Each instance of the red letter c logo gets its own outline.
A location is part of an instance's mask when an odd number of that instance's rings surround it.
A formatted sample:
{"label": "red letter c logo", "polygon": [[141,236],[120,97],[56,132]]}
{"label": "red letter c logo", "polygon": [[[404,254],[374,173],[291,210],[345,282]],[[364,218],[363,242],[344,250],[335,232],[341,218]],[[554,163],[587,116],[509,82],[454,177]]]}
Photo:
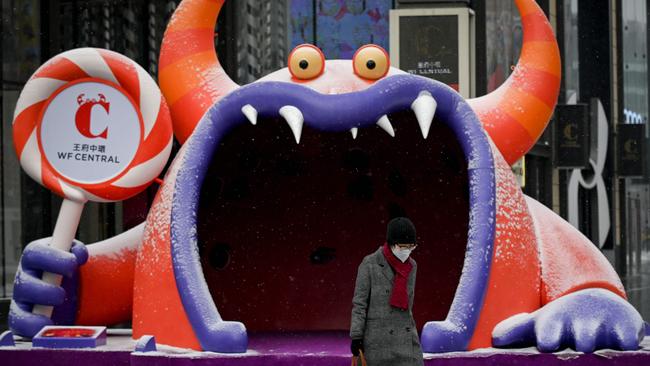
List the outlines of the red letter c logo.
{"label": "red letter c logo", "polygon": [[94,106],[97,105],[101,106],[105,111],[108,116],[110,108],[110,103],[106,101],[105,96],[99,93],[99,100],[91,99],[88,100],[84,98],[84,94],[80,94],[76,99],[80,106],[76,113],[75,118],[76,127],[82,135],[88,138],[100,138],[107,139],[107,135],[108,127],[104,129],[104,131],[97,135],[94,135],[91,131],[91,113]]}

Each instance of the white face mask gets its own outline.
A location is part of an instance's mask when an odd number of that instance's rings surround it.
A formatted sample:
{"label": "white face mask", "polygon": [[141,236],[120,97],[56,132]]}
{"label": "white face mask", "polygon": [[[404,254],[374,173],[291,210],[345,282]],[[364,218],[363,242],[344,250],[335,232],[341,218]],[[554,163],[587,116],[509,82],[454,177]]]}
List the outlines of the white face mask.
{"label": "white face mask", "polygon": [[400,249],[398,246],[394,245],[396,246],[391,246],[391,250],[394,255],[403,262],[405,262],[408,258],[413,250],[414,249]]}

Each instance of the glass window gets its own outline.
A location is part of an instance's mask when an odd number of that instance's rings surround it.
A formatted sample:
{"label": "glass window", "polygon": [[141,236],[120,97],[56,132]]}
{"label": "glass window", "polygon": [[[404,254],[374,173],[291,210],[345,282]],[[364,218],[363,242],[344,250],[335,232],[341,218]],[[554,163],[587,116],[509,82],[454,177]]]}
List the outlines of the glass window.
{"label": "glass window", "polygon": [[626,251],[624,260],[626,265],[625,283],[630,301],[646,316],[650,313],[647,269],[650,265],[650,183],[647,176],[650,171],[650,159],[648,147],[648,70],[647,47],[647,14],[646,1],[642,0],[621,1],[621,13],[623,88],[623,111],[619,124],[645,125],[645,166],[646,172],[644,178],[625,178],[625,185],[625,239]]}
{"label": "glass window", "polygon": [[342,1],[320,0],[307,1],[301,0],[290,1],[291,37],[292,47],[304,43],[314,43],[323,50],[326,58],[331,59],[351,59],[358,48],[366,44],[373,43],[379,45],[385,49],[389,50],[389,12],[393,5],[393,0],[348,0]]}
{"label": "glass window", "polygon": [[[17,264],[24,246],[32,240],[50,236],[57,217],[61,199],[52,194],[24,173],[14,150],[12,126],[17,99],[27,80],[43,62],[62,51],[80,47],[96,47],[107,48],[121,53],[135,60],[152,73],[156,71],[159,46],[168,19],[175,8],[177,1],[148,2],[143,0],[129,1],[124,0],[84,2],[65,0],[53,2],[34,0],[2,1],[2,73],[0,145],[0,243],[2,252],[0,297],[10,297]],[[141,222],[155,187],[133,200],[118,204],[104,203],[88,203],[85,207],[76,237],[84,243],[92,243],[114,235],[122,230]],[[123,214],[123,206],[129,207],[129,212]],[[139,218],[139,222],[132,222],[131,218]],[[145,204],[138,204],[141,199]]]}
{"label": "glass window", "polygon": [[31,74],[41,63],[40,25],[40,0],[25,0],[21,1],[2,2],[2,118],[0,129],[1,142],[0,167],[0,242],[2,246],[2,286],[0,293],[2,297],[11,296],[13,280],[24,241],[28,235],[24,235],[23,228],[27,221],[34,221],[33,230],[38,231],[42,228],[43,216],[41,215],[43,208],[50,204],[37,199],[27,208],[21,197],[33,194],[33,186],[26,187],[22,183],[29,178],[23,174],[13,147],[12,123],[14,110],[20,91]]}
{"label": "glass window", "polygon": [[485,5],[486,13],[486,27],[485,31],[486,41],[487,90],[488,93],[499,87],[508,77],[511,73],[518,59],[520,53],[522,41],[522,31],[519,14],[513,2],[509,1],[487,0]]}
{"label": "glass window", "polygon": [[579,100],[579,57],[578,52],[579,48],[578,41],[578,0],[567,0],[563,2],[563,26],[564,32],[563,43],[564,41],[563,49],[564,81],[566,100],[563,102],[568,103],[571,101],[576,102]]}

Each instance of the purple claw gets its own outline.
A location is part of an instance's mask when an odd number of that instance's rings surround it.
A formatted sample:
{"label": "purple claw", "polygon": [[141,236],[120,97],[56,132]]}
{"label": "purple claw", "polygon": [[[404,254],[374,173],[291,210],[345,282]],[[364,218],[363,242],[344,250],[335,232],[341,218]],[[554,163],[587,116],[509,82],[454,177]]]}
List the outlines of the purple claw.
{"label": "purple claw", "polygon": [[[81,242],[75,241],[69,253],[47,246],[51,238],[44,238],[30,243],[24,250],[14,283],[14,292],[10,307],[9,318],[9,327],[15,334],[27,337],[33,337],[43,326],[55,324],[72,324],[76,313],[76,296],[78,279],[77,277],[78,267],[88,261],[88,252],[85,246]],[[64,276],[61,286],[54,286],[41,280],[42,272],[50,272]],[[55,306],[51,319],[44,316],[30,313],[35,304],[51,306]]]}
{"label": "purple claw", "polygon": [[606,289],[586,289],[569,294],[549,303],[540,309],[530,314],[518,314],[499,323],[493,331],[493,346],[498,347],[529,346],[534,345],[542,352],[553,352],[569,346],[580,352],[591,353],[598,349],[607,348],[623,350],[637,350],[645,334],[645,325],[638,311],[622,298]]}

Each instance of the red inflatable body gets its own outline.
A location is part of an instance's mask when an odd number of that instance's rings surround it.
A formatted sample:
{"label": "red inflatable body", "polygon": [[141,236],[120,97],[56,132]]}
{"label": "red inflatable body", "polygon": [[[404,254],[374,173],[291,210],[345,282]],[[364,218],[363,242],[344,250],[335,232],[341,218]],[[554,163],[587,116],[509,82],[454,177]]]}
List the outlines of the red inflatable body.
{"label": "red inflatable body", "polygon": [[[463,288],[472,281],[474,248],[468,238],[476,234],[470,211],[473,190],[481,188],[470,178],[476,168],[464,163],[460,146],[446,128],[434,124],[425,146],[420,156],[438,169],[431,173],[406,154],[395,164],[414,173],[402,179],[390,172],[388,180],[391,193],[378,185],[367,198],[362,187],[372,175],[365,175],[348,188],[347,197],[316,190],[337,187],[332,177],[345,177],[325,156],[335,142],[308,130],[303,132],[300,153],[326,168],[297,186],[288,185],[308,166],[283,156],[278,159],[283,184],[272,185],[267,178],[259,179],[260,190],[229,189],[231,181],[243,174],[250,151],[279,152],[293,148],[293,138],[279,137],[259,126],[237,126],[217,150],[199,152],[214,160],[206,177],[220,202],[204,187],[184,187],[179,175],[199,172],[188,147],[203,137],[192,135],[198,121],[210,114],[209,108],[242,90],[223,72],[214,50],[213,31],[223,0],[184,0],[168,26],[161,53],[159,82],[171,110],[176,136],[184,145],[169,170],[144,224],[118,237],[89,246],[91,258],[81,269],[80,305],[77,320],[78,324],[112,324],[132,319],[135,338],[147,334],[154,335],[159,343],[205,350],[200,334],[213,319],[194,319],[204,314],[243,321],[249,331],[339,329],[349,327],[349,314],[356,264],[381,243],[386,214],[378,210],[408,210],[424,243],[413,253],[419,265],[415,315],[419,328],[424,322],[445,319],[447,310],[464,301]],[[555,106],[560,84],[560,62],[558,48],[549,23],[533,0],[517,0],[525,31],[521,58],[511,77],[496,92],[467,102],[477,115],[491,144],[485,158],[493,162],[490,171],[494,193],[492,202],[473,202],[495,207],[493,218],[482,224],[495,234],[482,261],[488,270],[479,272],[486,284],[477,300],[477,317],[467,349],[491,346],[492,331],[499,322],[519,313],[533,311],[561,297],[585,288],[604,288],[625,299],[623,285],[606,259],[586,237],[551,211],[522,193],[509,166],[526,153],[543,132]],[[259,83],[279,81],[306,86],[325,95],[361,92],[379,81],[363,77],[349,60],[332,60],[315,79],[297,80],[289,69],[282,69],[262,79]],[[372,150],[380,155],[395,140],[393,155],[421,145],[417,130],[403,128],[395,132],[389,121],[382,119],[376,124],[388,133],[352,128],[352,134],[364,148],[349,150],[354,169],[371,169],[375,163],[355,158],[358,151]],[[175,216],[177,192],[182,188],[202,197],[192,214],[199,217],[198,234],[185,237],[172,237],[178,221],[186,218]],[[210,253],[225,241],[230,246],[232,258],[222,270],[212,268]],[[201,255],[202,268],[182,268],[187,258],[178,258],[176,242],[192,248],[190,257]],[[242,198],[255,197],[277,197],[277,203],[242,213],[244,208],[258,208]],[[409,192],[424,192],[421,198],[400,199],[400,187],[418,187]],[[321,254],[332,249],[336,252],[333,269],[316,265],[328,261]],[[241,112],[256,125],[259,112],[244,105]],[[203,277],[199,284],[188,284],[184,269]],[[288,123],[297,140],[301,140],[302,124]],[[272,125],[277,130],[276,119],[260,115],[259,125]],[[440,178],[423,183],[415,182],[419,172]],[[248,128],[262,128],[258,140],[247,139]],[[279,114],[293,122],[294,110],[282,108]],[[310,193],[319,202],[314,206],[302,198]],[[358,211],[343,206],[354,196]],[[405,73],[391,67],[384,78]],[[272,139],[281,139],[282,147],[267,147]],[[380,200],[395,193],[393,204]],[[240,146],[238,152],[228,154],[229,146]],[[212,298],[197,300],[198,292]],[[317,259],[310,251],[319,246]],[[285,124],[280,135],[289,136]],[[408,118],[396,112],[396,120]]]}

